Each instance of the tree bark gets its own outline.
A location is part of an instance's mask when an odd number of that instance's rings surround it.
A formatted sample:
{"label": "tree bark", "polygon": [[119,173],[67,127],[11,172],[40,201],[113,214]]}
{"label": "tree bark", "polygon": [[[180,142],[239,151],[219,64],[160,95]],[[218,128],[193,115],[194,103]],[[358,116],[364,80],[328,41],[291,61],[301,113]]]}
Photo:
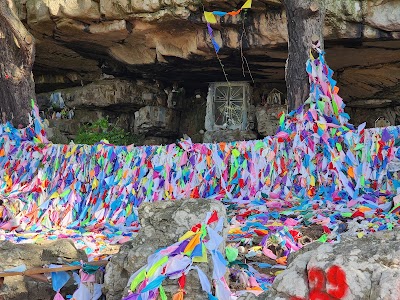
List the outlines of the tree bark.
{"label": "tree bark", "polygon": [[0,66],[0,102],[1,122],[11,121],[14,126],[22,125],[27,126],[29,119],[28,117],[31,110],[30,102],[35,96],[34,82],[32,73],[32,69],[35,55],[34,48],[34,41],[32,36],[26,29],[18,17],[14,5],[13,0],[0,0],[0,51],[1,55]]}
{"label": "tree bark", "polygon": [[313,41],[319,40],[321,44],[321,49],[323,49],[323,33],[325,13],[325,0],[283,0],[286,9],[288,33],[289,38],[288,43],[288,56],[285,73],[289,111],[300,107],[309,96],[309,85],[308,76],[305,69],[306,62],[309,57],[309,53]]}

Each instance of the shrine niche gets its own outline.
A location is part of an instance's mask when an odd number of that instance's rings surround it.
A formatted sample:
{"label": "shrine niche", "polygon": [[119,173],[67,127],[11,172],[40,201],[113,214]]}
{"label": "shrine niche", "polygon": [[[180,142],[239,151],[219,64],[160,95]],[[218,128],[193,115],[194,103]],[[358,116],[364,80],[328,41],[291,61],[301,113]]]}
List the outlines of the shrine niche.
{"label": "shrine niche", "polygon": [[206,110],[204,142],[214,142],[240,140],[247,140],[257,138],[257,133],[253,131],[255,127],[255,112],[254,107],[251,103],[251,88],[249,82],[215,82],[209,84],[207,99],[207,106]]}
{"label": "shrine niche", "polygon": [[225,129],[233,129],[245,130],[247,126],[247,112],[250,105],[250,87],[248,82],[233,82],[231,83],[223,82],[210,83],[207,101],[206,130],[211,131]]}
{"label": "shrine niche", "polygon": [[375,127],[387,127],[391,125],[390,121],[388,120],[384,117],[379,117],[375,122]]}

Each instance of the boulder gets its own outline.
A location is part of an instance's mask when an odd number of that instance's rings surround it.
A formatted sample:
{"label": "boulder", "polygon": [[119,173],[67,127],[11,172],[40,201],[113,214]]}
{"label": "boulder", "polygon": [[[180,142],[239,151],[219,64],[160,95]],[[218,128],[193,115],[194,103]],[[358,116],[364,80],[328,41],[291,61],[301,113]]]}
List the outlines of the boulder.
{"label": "boulder", "polygon": [[145,106],[137,111],[135,114],[135,134],[142,134],[154,136],[173,136],[178,134],[179,130],[180,113],[178,111],[161,106]]}
{"label": "boulder", "polygon": [[58,127],[47,127],[46,130],[48,140],[52,142],[54,144],[68,144],[70,141],[67,136],[62,133],[61,132]]}
{"label": "boulder", "polygon": [[272,106],[257,106],[256,111],[257,129],[259,133],[263,136],[272,136],[276,134],[279,124],[279,119],[278,115],[282,112],[287,112],[287,105],[274,105]]}
{"label": "boulder", "polygon": [[369,1],[365,1],[368,3],[364,3],[365,8],[365,20],[371,27],[378,28],[388,31],[400,31],[400,11],[398,6],[398,2],[394,1],[375,1],[371,2]]}
{"label": "boulder", "polygon": [[399,278],[400,274],[400,231],[384,231],[371,234],[360,239],[356,239],[347,237],[337,244],[322,244],[314,243],[297,253],[286,270],[278,275],[269,291],[259,296],[258,299],[291,299],[325,299],[384,300],[398,299],[400,292]]}
{"label": "boulder", "polygon": [[[55,128],[55,131],[59,130],[60,132],[61,133],[68,137],[69,136],[74,136],[78,131],[80,127],[82,122],[81,122],[77,119],[51,119],[49,120],[50,128]],[[55,143],[51,138],[49,139],[53,141],[53,143]],[[97,119],[92,119],[95,120]]]}
{"label": "boulder", "polygon": [[[200,199],[191,199],[187,200],[165,201],[151,203],[145,203],[140,206],[139,211],[140,222],[142,227],[138,234],[133,241],[125,243],[121,248],[119,253],[113,256],[106,269],[104,291],[108,300],[120,300],[122,296],[127,294],[128,290],[127,284],[131,275],[146,264],[148,256],[154,253],[160,248],[169,246],[178,241],[179,238],[196,224],[204,222],[208,212],[217,211],[219,217],[226,219],[226,213],[224,205],[219,201]],[[186,292],[185,299],[191,299],[202,300],[207,299],[207,295],[202,291],[197,272],[191,271],[187,275]],[[177,290],[177,283],[167,280],[163,284],[169,300]],[[211,258],[208,263],[203,263],[199,264],[202,270],[211,278],[212,266]],[[224,250],[227,233],[226,221],[223,235],[224,241],[220,247],[220,251]]]}
{"label": "boulder", "polygon": [[[64,264],[82,260],[87,261],[87,257],[83,250],[77,250],[71,240],[61,239],[54,242],[41,244],[16,244],[6,241],[0,241],[0,254],[1,260],[0,271],[20,266],[24,264],[29,269],[35,267],[41,267],[50,264]],[[12,276],[5,277],[3,285],[0,284],[0,299],[9,300],[18,300],[22,299],[37,300],[52,300],[55,294],[50,283],[36,280],[30,277]],[[72,279],[62,290],[63,294],[68,293],[72,294],[76,289]]]}

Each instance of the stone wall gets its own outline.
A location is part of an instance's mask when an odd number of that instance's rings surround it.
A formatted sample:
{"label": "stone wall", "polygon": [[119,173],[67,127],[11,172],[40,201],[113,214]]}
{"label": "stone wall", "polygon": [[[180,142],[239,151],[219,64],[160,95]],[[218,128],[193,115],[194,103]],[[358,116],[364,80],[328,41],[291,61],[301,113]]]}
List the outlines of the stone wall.
{"label": "stone wall", "polygon": [[[179,138],[189,136],[193,142],[214,142],[257,139],[256,138],[275,134],[278,124],[278,114],[287,110],[286,105],[267,103],[265,98],[268,93],[268,86],[262,85],[255,85],[248,97],[248,102],[258,105],[249,105],[247,116],[247,123],[251,125],[242,130],[211,129],[207,131],[207,90],[199,90],[194,94],[186,94],[182,91],[180,96],[172,93],[172,88],[159,86],[159,83],[148,81],[134,81],[115,79],[104,79],[83,86],[57,90],[53,92],[38,94],[37,98],[41,112],[49,119],[50,137],[54,143],[67,143],[75,138],[81,126],[85,124],[92,123],[101,118],[107,118],[113,123],[127,131],[144,137],[143,143],[149,145],[173,143]],[[55,96],[61,98],[67,108],[73,110],[73,118],[55,116],[57,109],[53,111],[51,99]]]}
{"label": "stone wall", "polygon": [[[83,124],[92,123],[101,118],[108,118],[111,122],[128,131],[138,134],[143,134],[151,144],[151,137],[178,137],[180,112],[166,107],[168,96],[166,92],[154,82],[146,81],[134,81],[115,79],[104,79],[83,86],[57,90],[53,92],[38,94],[37,98],[40,109],[46,116],[49,121],[50,128],[56,128],[69,139],[74,139],[79,129]],[[53,109],[51,100],[55,93],[60,98],[61,98],[67,108],[73,111],[73,117],[60,118],[60,116],[55,116],[57,109]],[[155,140],[154,142],[162,142],[165,140]],[[165,142],[170,141],[167,138]]]}
{"label": "stone wall", "polygon": [[[177,100],[173,106],[168,108],[168,96],[171,89],[162,87],[159,83],[152,81],[132,81],[116,79],[105,79],[84,86],[58,90],[52,93],[46,93],[38,94],[38,100],[41,110],[45,112],[50,108],[50,98],[53,93],[59,93],[64,100],[66,105],[74,111],[74,119],[50,119],[50,126],[55,132],[50,132],[51,136],[55,135],[54,142],[64,143],[75,138],[80,126],[107,117],[112,122],[132,133],[144,136],[143,143],[151,145],[172,143],[182,137],[190,136],[194,142],[214,142],[255,139],[275,134],[279,124],[279,115],[287,110],[286,104],[267,102],[271,91],[271,85],[265,84],[255,84],[250,95],[249,103],[253,103],[248,110],[247,121],[253,124],[250,128],[243,130],[207,129],[207,95],[208,89],[204,88],[193,94],[188,93]],[[352,122],[356,125],[366,122],[368,127],[374,127],[376,119],[383,117],[392,125],[398,125],[400,121],[400,106],[393,106],[396,100],[379,99],[371,100],[361,100],[346,107]],[[285,95],[281,94],[284,101]]]}
{"label": "stone wall", "polygon": [[392,125],[400,125],[400,106],[396,106],[394,107],[390,106],[373,108],[373,107],[369,108],[366,104],[364,107],[356,107],[348,108],[348,113],[352,116],[352,120],[355,125],[358,125],[366,121],[368,127],[375,127],[375,122],[378,118],[382,117],[388,121]]}

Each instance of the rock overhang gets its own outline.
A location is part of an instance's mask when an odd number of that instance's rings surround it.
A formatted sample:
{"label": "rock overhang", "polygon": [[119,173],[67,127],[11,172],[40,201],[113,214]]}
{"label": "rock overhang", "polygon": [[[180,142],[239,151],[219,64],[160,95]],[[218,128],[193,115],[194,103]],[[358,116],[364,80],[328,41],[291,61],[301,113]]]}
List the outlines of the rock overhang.
{"label": "rock overhang", "polygon": [[[188,89],[206,88],[208,82],[225,80],[222,70],[208,36],[202,6],[197,1],[104,1],[71,1],[66,5],[63,1],[34,0],[25,2],[19,1],[20,16],[37,39],[37,56],[34,70],[38,92],[50,91],[57,88],[76,86],[92,82],[104,74],[130,79],[156,79],[170,83],[177,80]],[[387,80],[386,75],[400,73],[398,63],[400,59],[399,48],[400,10],[393,1],[328,1],[324,31],[326,49],[331,67],[336,71],[342,94],[349,105],[354,101],[359,106],[364,100],[387,99],[393,107],[398,104],[399,92],[394,87],[400,79]],[[287,55],[287,40],[286,15],[281,1],[253,1],[252,9],[246,11],[244,25],[246,32],[243,39],[243,52],[248,61],[252,75],[257,83],[283,87],[285,78],[284,72]],[[220,57],[230,81],[243,80],[241,52],[242,18],[238,16],[220,18],[214,28],[215,38],[221,46]],[[241,2],[210,1],[203,4],[205,9],[228,11],[241,6]],[[373,106],[381,107],[380,102],[373,102]],[[363,73],[358,70],[366,68]]]}

